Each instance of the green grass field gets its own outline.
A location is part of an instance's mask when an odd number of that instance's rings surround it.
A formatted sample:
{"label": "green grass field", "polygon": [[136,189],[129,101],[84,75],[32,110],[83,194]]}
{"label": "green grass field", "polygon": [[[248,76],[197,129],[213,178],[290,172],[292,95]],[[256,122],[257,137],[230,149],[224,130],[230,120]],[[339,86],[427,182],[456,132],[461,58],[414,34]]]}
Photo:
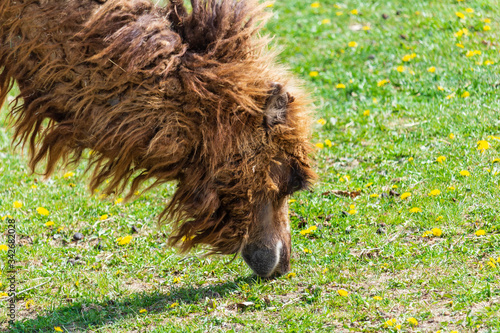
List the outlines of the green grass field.
{"label": "green grass field", "polygon": [[[272,46],[282,49],[280,60],[306,82],[316,108],[312,142],[318,147],[315,158],[319,179],[312,191],[295,194],[290,201],[293,249],[291,274],[266,282],[254,277],[240,257],[228,264],[230,257],[203,257],[203,249],[183,257],[166,245],[169,228],[157,229],[156,218],[176,184],[170,184],[135,196],[129,203],[88,192],[84,165],[62,170],[47,180],[29,171],[27,153],[11,147],[12,130],[7,128],[5,107],[0,122],[0,217],[14,216],[18,235],[17,270],[17,321],[12,332],[139,332],[493,332],[500,332],[500,10],[497,0],[444,1],[389,0],[311,1],[276,1],[266,32],[275,36]],[[7,292],[6,251],[0,251],[2,270],[0,292]],[[9,331],[5,297],[0,300],[0,327]],[[0,249],[7,241],[5,222],[0,227]],[[79,242],[72,239],[77,232],[84,236]]]}

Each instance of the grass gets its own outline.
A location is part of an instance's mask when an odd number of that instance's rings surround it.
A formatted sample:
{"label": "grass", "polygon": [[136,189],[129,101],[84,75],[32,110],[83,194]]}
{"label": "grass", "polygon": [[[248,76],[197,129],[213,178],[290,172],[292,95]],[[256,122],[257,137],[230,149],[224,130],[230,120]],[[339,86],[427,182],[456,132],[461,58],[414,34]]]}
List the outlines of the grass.
{"label": "grass", "polygon": [[[226,265],[227,257],[202,257],[202,249],[184,257],[165,245],[169,228],[156,229],[156,217],[176,184],[169,184],[137,196],[128,204],[87,192],[83,165],[59,172],[47,181],[29,173],[26,155],[10,147],[11,131],[3,120],[0,124],[0,216],[12,215],[16,220],[20,246],[17,253],[18,291],[34,287],[18,296],[16,324],[10,329],[14,332],[53,332],[56,326],[68,331],[119,332],[137,331],[166,332],[255,332],[348,332],[404,331],[409,332],[500,332],[500,224],[499,217],[500,145],[499,95],[500,77],[500,8],[491,1],[361,1],[317,2],[292,0],[277,2],[273,7],[274,16],[265,29],[275,37],[273,46],[282,48],[281,60],[306,81],[317,109],[312,141],[319,146],[315,158],[319,181],[311,192],[298,193],[291,200],[293,254],[291,274],[267,282],[254,277],[240,258]],[[7,311],[0,309],[0,326],[7,330]],[[118,246],[116,238],[132,235],[131,243]],[[2,223],[0,244],[6,244],[6,226]],[[6,274],[0,275],[1,290],[7,290]],[[480,140],[488,141],[488,149],[478,150]],[[47,208],[49,216],[37,214],[37,207]],[[77,231],[83,235],[82,241],[72,240]],[[13,209],[14,201],[22,202],[22,208]],[[410,213],[411,208],[421,208],[421,212]],[[403,200],[402,193],[412,194]]]}

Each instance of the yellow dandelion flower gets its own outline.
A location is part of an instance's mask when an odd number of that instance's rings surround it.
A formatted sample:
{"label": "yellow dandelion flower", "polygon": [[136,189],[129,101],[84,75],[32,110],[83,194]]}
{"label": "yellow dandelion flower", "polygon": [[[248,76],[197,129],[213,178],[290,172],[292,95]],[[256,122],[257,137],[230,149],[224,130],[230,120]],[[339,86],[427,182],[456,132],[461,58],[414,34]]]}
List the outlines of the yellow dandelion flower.
{"label": "yellow dandelion flower", "polygon": [[304,253],[309,254],[307,253],[311,253],[313,252],[309,249],[305,248],[303,250]]}
{"label": "yellow dandelion flower", "polygon": [[321,24],[327,24],[331,23],[330,19],[323,19],[321,22]]}
{"label": "yellow dandelion flower", "polygon": [[311,4],[311,7],[314,8],[319,8],[320,7],[320,3],[319,2],[315,2]]}
{"label": "yellow dandelion flower", "polygon": [[44,225],[48,227],[53,226],[55,223],[53,221],[49,221],[44,224]]}
{"label": "yellow dandelion flower", "polygon": [[49,211],[46,208],[42,207],[38,207],[36,210],[40,215],[47,216],[49,215]]}
{"label": "yellow dandelion flower", "polygon": [[363,112],[363,116],[369,116],[370,114],[370,110],[366,110]]}
{"label": "yellow dandelion flower", "polygon": [[64,228],[64,226],[62,226],[58,228],[57,231],[58,232],[62,231]]}
{"label": "yellow dandelion flower", "polygon": [[174,308],[180,305],[179,304],[178,302],[175,302],[171,304],[170,307],[170,308]]}
{"label": "yellow dandelion flower", "polygon": [[124,198],[117,198],[114,202],[115,205],[117,205],[121,203],[122,203],[123,199]]}
{"label": "yellow dandelion flower", "polygon": [[384,79],[377,82],[377,84],[378,87],[384,86],[386,84],[390,82],[390,80],[386,79]]}
{"label": "yellow dandelion flower", "polygon": [[459,172],[460,174],[461,175],[467,177],[471,176],[470,175],[470,172],[466,170],[463,170]]}
{"label": "yellow dandelion flower", "polygon": [[410,57],[412,56],[408,54],[404,56],[403,55],[402,61],[407,62],[409,62],[412,58]]}
{"label": "yellow dandelion flower", "polygon": [[437,237],[440,237],[442,234],[442,230],[439,228],[435,228],[431,229],[432,234]]}
{"label": "yellow dandelion flower", "polygon": [[330,269],[326,268],[324,270],[323,268],[322,274],[324,274],[328,272],[329,270]]}
{"label": "yellow dandelion flower", "polygon": [[440,190],[436,189],[432,190],[428,195],[429,196],[436,196],[440,194],[441,192]]}
{"label": "yellow dandelion flower", "polygon": [[54,326],[54,331],[59,332],[63,332],[63,329],[60,327],[56,326],[55,328]]}
{"label": "yellow dandelion flower", "polygon": [[411,162],[415,159],[412,157],[411,157],[407,160],[410,162]]}
{"label": "yellow dandelion flower", "polygon": [[359,13],[357,9],[354,9],[349,12],[354,15],[358,15]]}
{"label": "yellow dandelion flower", "polygon": [[486,235],[486,231],[482,229],[478,230],[475,232],[476,237],[477,236],[482,236]]}
{"label": "yellow dandelion flower", "polygon": [[395,69],[399,72],[404,72],[405,68],[404,66],[399,66]]}
{"label": "yellow dandelion flower", "polygon": [[4,292],[0,292],[0,298],[3,297],[8,297],[8,294]]}
{"label": "yellow dandelion flower", "polygon": [[475,52],[471,50],[468,50],[466,53],[466,57],[471,57],[475,55]]}
{"label": "yellow dandelion flower", "polygon": [[0,246],[0,251],[8,251],[9,247],[7,245],[3,244],[1,245]]}
{"label": "yellow dandelion flower", "polygon": [[424,237],[429,237],[432,233],[432,231],[425,231],[422,236],[422,237],[426,238]]}
{"label": "yellow dandelion flower", "polygon": [[396,324],[398,325],[395,325],[396,330],[401,330],[402,325],[400,324]]}
{"label": "yellow dandelion flower", "polygon": [[483,26],[483,30],[486,31],[492,30],[490,29],[492,28],[488,25],[484,25],[486,26]]}
{"label": "yellow dandelion flower", "polygon": [[457,14],[455,15],[461,19],[465,19],[465,15],[464,14],[460,12],[456,12],[455,14]]}
{"label": "yellow dandelion flower", "polygon": [[296,199],[291,199],[287,202],[292,203],[293,203],[297,201]]}
{"label": "yellow dandelion flower", "polygon": [[316,231],[317,230],[317,226],[314,225],[314,226],[309,227],[308,230],[312,231]]}
{"label": "yellow dandelion flower", "polygon": [[31,189],[37,189],[37,185],[33,184],[31,187]]}
{"label": "yellow dandelion flower", "polygon": [[449,185],[448,190],[453,191],[455,190],[455,187],[454,186],[450,186]]}
{"label": "yellow dandelion flower", "polygon": [[317,120],[317,123],[323,126],[324,125],[326,124],[326,120],[322,118],[321,118]]}
{"label": "yellow dandelion flower", "polygon": [[271,8],[275,5],[272,3],[270,3],[266,5],[267,8]]}
{"label": "yellow dandelion flower", "polygon": [[453,98],[455,95],[455,93],[453,93],[451,94],[447,96],[446,95],[446,99],[448,99],[448,100]]}
{"label": "yellow dandelion flower", "polygon": [[124,246],[122,245],[126,245],[130,243],[133,237],[131,235],[127,235],[129,236],[121,237],[117,238],[116,241],[118,244],[119,245]]}
{"label": "yellow dandelion flower", "polygon": [[377,98],[373,98],[372,100],[373,104],[378,104],[378,102]]}
{"label": "yellow dandelion flower", "polygon": [[474,10],[471,8],[467,8],[464,10],[468,13],[474,13]]}
{"label": "yellow dandelion flower", "polygon": [[33,305],[34,305],[34,301],[30,299],[31,300],[27,300],[25,304],[25,308],[28,309]]}
{"label": "yellow dandelion flower", "polygon": [[422,209],[418,207],[414,207],[410,209],[409,212],[412,213],[418,213],[422,212]]}
{"label": "yellow dandelion flower", "polygon": [[295,277],[296,277],[296,273],[295,272],[291,272],[287,274],[286,277],[288,279]]}
{"label": "yellow dandelion flower", "polygon": [[320,149],[323,149],[324,148],[324,144],[322,143],[316,143],[315,146]]}
{"label": "yellow dandelion flower", "polygon": [[141,313],[146,313],[149,312],[145,309],[142,309],[138,312]]}
{"label": "yellow dandelion flower", "polygon": [[365,185],[363,186],[366,188],[367,188],[373,185],[373,182],[370,182]]}
{"label": "yellow dandelion flower", "polygon": [[446,159],[446,157],[444,156],[440,156],[435,160],[439,163],[443,163]]}
{"label": "yellow dandelion flower", "polygon": [[480,150],[484,152],[486,150],[490,148],[490,146],[488,142],[484,140],[481,140],[477,142],[478,148],[477,146],[477,150]]}
{"label": "yellow dandelion flower", "polygon": [[398,185],[392,185],[391,188],[396,189],[398,188]]}
{"label": "yellow dandelion flower", "polygon": [[435,220],[436,222],[442,220],[443,218],[443,216],[438,216]]}
{"label": "yellow dandelion flower", "polygon": [[337,89],[345,89],[346,87],[344,84],[340,83],[339,82],[336,86]]}
{"label": "yellow dandelion flower", "polygon": [[345,297],[349,295],[349,294],[346,290],[340,289],[338,290],[337,291],[337,292],[340,296]]}
{"label": "yellow dandelion flower", "polygon": [[336,16],[341,16],[343,13],[344,12],[338,11],[334,14],[336,14]]}
{"label": "yellow dandelion flower", "polygon": [[384,324],[384,327],[391,327],[395,325],[396,323],[396,319],[395,318],[387,320]]}
{"label": "yellow dandelion flower", "polygon": [[370,26],[366,26],[366,25],[362,27],[362,30],[365,31],[369,31],[371,29]]}
{"label": "yellow dandelion flower", "polygon": [[316,77],[320,74],[319,73],[318,71],[311,71],[310,73],[309,71],[309,76],[312,77]]}
{"label": "yellow dandelion flower", "polygon": [[470,93],[468,91],[464,91],[466,92],[463,92],[461,96],[462,98],[466,98],[470,96]]}
{"label": "yellow dandelion flower", "polygon": [[437,69],[433,66],[430,67],[426,70],[431,73],[434,73],[436,70]]}
{"label": "yellow dandelion flower", "polygon": [[358,46],[358,43],[354,41],[350,41],[348,44],[349,47],[354,48]]}
{"label": "yellow dandelion flower", "polygon": [[401,195],[401,199],[403,199],[403,200],[408,198],[412,195],[411,194],[410,192],[406,192],[402,194]]}
{"label": "yellow dandelion flower", "polygon": [[464,45],[460,43],[456,43],[455,45],[460,48],[464,48]]}
{"label": "yellow dandelion flower", "polygon": [[484,63],[485,66],[493,65],[494,63],[494,62],[490,60],[486,60]]}
{"label": "yellow dandelion flower", "polygon": [[332,144],[331,140],[327,139],[324,141],[324,142],[326,146],[331,147],[332,147],[333,144]]}
{"label": "yellow dandelion flower", "polygon": [[106,214],[104,214],[100,216],[99,219],[99,220],[103,221],[101,220],[106,220],[108,217],[108,215]]}
{"label": "yellow dandelion flower", "polygon": [[379,196],[379,194],[373,193],[374,194],[370,194],[370,198],[378,198]]}
{"label": "yellow dandelion flower", "polygon": [[18,209],[22,207],[23,205],[24,204],[20,201],[15,201],[13,204],[13,208]]}
{"label": "yellow dandelion flower", "polygon": [[357,210],[353,209],[349,210],[348,214],[350,215],[354,215],[357,214]]}
{"label": "yellow dandelion flower", "polygon": [[379,296],[373,296],[373,299],[379,301],[381,301],[383,298]]}
{"label": "yellow dandelion flower", "polygon": [[64,179],[69,178],[75,175],[75,173],[73,172],[66,172],[63,176]]}
{"label": "yellow dandelion flower", "polygon": [[410,323],[410,324],[414,326],[418,326],[418,322],[415,318],[411,317],[406,320]]}
{"label": "yellow dandelion flower", "polygon": [[455,137],[456,136],[452,133],[451,134],[450,132],[449,137],[452,141]]}

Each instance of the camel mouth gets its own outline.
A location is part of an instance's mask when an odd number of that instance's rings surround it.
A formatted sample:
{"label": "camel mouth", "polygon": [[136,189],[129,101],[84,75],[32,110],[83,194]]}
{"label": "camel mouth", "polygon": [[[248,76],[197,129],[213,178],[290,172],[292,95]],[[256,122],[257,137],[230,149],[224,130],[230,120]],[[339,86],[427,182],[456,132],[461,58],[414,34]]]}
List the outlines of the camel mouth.
{"label": "camel mouth", "polygon": [[284,247],[283,242],[279,241],[271,248],[257,244],[249,244],[245,246],[241,252],[243,259],[256,275],[263,278],[268,278],[280,276],[288,272],[290,267],[289,259],[289,255],[284,255],[284,253],[290,251]]}

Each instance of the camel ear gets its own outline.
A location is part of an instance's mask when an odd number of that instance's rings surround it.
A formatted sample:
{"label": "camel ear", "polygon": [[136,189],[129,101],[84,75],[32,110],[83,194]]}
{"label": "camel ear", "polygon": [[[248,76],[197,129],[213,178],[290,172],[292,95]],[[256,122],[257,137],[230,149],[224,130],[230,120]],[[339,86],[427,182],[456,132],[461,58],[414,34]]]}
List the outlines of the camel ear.
{"label": "camel ear", "polygon": [[283,91],[283,87],[282,84],[273,82],[271,84],[271,88],[269,92],[269,96],[266,102],[264,113],[265,113],[265,123],[266,127],[270,128],[277,124],[282,124],[286,122],[286,117],[287,107],[289,103],[293,102],[294,98],[288,93]]}

